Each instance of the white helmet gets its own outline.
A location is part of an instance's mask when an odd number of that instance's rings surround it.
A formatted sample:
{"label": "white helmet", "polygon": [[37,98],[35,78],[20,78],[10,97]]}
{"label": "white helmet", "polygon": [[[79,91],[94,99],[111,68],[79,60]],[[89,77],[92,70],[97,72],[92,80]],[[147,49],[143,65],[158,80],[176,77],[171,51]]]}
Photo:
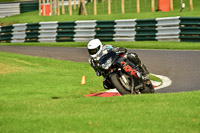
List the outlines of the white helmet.
{"label": "white helmet", "polygon": [[91,40],[88,44],[87,49],[88,47],[88,51],[91,56],[91,57],[95,58],[96,57],[102,52],[102,48],[103,46],[100,40],[98,39],[95,39]]}

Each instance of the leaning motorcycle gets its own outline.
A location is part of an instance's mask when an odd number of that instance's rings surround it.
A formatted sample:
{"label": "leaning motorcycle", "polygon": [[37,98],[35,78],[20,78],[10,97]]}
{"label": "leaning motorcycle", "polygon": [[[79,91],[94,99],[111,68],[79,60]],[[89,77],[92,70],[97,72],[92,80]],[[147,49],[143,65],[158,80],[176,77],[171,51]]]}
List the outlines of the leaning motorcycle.
{"label": "leaning motorcycle", "polygon": [[141,73],[140,68],[136,66],[130,61],[126,58],[125,58],[123,54],[117,54],[116,52],[110,51],[109,52],[100,58],[97,62],[97,68],[100,73],[108,80],[111,82],[114,87],[118,90],[121,95],[133,94],[148,93],[155,93],[154,87],[153,86],[150,80],[144,78],[143,74]]}

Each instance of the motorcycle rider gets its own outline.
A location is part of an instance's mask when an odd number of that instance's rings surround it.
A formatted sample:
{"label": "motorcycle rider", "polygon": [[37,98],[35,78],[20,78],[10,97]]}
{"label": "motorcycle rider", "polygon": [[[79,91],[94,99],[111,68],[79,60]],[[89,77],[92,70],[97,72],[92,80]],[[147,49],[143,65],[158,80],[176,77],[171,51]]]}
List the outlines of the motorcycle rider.
{"label": "motorcycle rider", "polygon": [[[117,53],[118,54],[123,54],[125,58],[126,58],[132,62],[135,66],[139,67],[140,70],[146,80],[149,80],[148,74],[149,74],[148,70],[146,68],[141,62],[141,61],[136,53],[127,53],[127,49],[119,47],[114,47],[111,45],[105,44],[107,45],[102,45],[101,41],[98,39],[94,39],[89,42],[87,47],[88,49],[89,54],[89,58],[88,60],[90,64],[95,71],[97,76],[101,76],[101,74],[96,68],[97,62],[103,55],[107,54],[110,50]],[[103,85],[105,89],[110,89],[114,88],[109,80],[107,80],[104,76]]]}

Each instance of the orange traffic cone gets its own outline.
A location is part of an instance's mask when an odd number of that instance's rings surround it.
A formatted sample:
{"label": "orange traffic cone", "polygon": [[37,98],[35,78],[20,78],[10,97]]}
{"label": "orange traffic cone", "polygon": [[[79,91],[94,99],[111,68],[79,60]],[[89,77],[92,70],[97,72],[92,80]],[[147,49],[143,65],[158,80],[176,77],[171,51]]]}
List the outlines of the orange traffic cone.
{"label": "orange traffic cone", "polygon": [[80,84],[82,85],[86,83],[85,78],[85,76],[82,76],[81,83]]}

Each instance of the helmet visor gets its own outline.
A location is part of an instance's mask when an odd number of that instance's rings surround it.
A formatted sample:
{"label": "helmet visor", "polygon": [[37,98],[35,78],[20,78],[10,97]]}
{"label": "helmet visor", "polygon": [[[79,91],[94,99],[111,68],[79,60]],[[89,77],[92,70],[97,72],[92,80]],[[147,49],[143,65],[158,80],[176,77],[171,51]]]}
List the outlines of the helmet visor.
{"label": "helmet visor", "polygon": [[101,46],[99,45],[97,48],[93,49],[88,49],[89,54],[92,55],[96,54],[100,49]]}

